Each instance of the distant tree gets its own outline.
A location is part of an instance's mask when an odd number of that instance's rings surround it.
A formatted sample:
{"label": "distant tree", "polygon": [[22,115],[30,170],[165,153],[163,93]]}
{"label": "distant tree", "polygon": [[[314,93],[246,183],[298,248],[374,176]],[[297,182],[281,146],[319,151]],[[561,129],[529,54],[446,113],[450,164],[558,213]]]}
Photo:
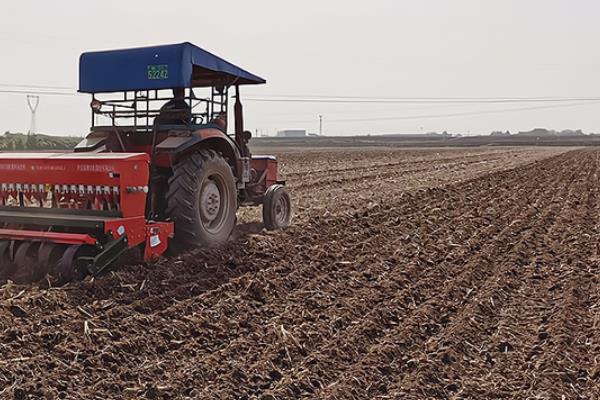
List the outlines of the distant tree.
{"label": "distant tree", "polygon": [[28,135],[25,141],[25,148],[29,150],[30,149],[34,149],[36,144],[35,136],[32,134],[33,135]]}

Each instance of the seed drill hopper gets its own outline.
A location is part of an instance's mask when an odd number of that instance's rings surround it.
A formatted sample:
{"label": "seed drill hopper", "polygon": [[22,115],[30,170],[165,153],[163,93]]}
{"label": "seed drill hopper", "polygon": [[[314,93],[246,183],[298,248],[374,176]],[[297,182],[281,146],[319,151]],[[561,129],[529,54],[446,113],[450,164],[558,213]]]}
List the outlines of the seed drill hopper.
{"label": "seed drill hopper", "polygon": [[[130,249],[139,248],[145,261],[153,261],[168,251],[173,254],[193,249],[221,245],[228,240],[235,226],[237,207],[262,205],[264,226],[268,229],[282,228],[289,224],[291,212],[290,199],[284,183],[277,177],[277,159],[272,156],[253,156],[247,146],[252,134],[244,129],[239,86],[266,83],[262,79],[190,43],[87,53],[81,55],[79,92],[91,94],[91,133],[70,153],[0,153],[0,281],[61,283],[104,271]],[[229,101],[233,89],[235,97],[233,118],[229,117]],[[228,135],[228,119],[234,119],[233,133]]]}

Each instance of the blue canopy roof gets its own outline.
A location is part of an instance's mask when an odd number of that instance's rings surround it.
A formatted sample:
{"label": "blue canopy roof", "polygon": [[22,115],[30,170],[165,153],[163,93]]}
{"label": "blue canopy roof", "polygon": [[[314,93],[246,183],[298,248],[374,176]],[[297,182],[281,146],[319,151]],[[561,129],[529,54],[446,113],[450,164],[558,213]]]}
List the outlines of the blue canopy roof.
{"label": "blue canopy roof", "polygon": [[91,52],[83,53],[80,58],[79,71],[79,92],[92,93],[161,89],[179,87],[204,87],[226,85],[263,84],[265,80],[242,69],[190,43],[186,43],[109,51]]}

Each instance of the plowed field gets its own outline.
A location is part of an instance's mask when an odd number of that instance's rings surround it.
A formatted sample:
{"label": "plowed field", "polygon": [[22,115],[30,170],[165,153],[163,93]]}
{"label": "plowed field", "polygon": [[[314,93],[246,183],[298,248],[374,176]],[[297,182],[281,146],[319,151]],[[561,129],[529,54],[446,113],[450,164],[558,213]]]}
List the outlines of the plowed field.
{"label": "plowed field", "polygon": [[459,150],[362,150],[291,152],[281,153],[282,170],[294,200],[295,218],[289,230],[268,233],[260,230],[258,211],[240,211],[241,224],[230,245],[217,251],[201,251],[147,266],[126,265],[105,276],[47,290],[9,285],[0,290],[0,398],[97,399],[117,398],[196,399],[427,399],[463,398],[482,399],[588,399],[600,398],[600,273],[598,237],[600,220],[600,150],[504,148]]}

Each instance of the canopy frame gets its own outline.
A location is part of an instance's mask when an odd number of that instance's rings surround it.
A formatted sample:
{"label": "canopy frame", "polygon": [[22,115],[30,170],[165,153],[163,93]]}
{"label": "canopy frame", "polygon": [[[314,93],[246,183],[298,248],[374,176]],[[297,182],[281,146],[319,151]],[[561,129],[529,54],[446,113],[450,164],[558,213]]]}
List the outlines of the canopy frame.
{"label": "canopy frame", "polygon": [[237,85],[264,84],[265,80],[203,49],[188,42],[177,44],[107,51],[83,53],[80,58],[79,71],[79,92],[92,94],[99,93],[153,90],[172,88],[223,87]]}

